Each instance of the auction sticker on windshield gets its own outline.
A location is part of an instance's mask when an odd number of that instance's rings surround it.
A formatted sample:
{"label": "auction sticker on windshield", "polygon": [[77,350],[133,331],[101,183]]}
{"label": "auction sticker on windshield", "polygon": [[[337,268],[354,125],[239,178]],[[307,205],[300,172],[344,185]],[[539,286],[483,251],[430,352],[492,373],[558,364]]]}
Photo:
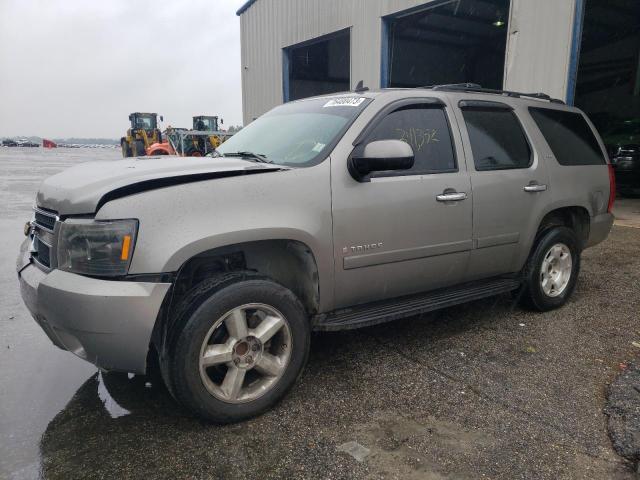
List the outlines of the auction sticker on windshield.
{"label": "auction sticker on windshield", "polygon": [[330,107],[343,106],[347,106],[356,107],[362,104],[366,99],[365,97],[347,97],[343,98],[339,98],[333,99],[324,104],[322,108]]}

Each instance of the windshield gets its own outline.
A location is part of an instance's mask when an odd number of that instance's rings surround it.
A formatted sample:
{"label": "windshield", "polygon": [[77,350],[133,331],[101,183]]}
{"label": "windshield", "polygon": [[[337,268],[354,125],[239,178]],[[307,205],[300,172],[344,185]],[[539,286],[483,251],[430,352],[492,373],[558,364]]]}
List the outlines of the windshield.
{"label": "windshield", "polygon": [[149,116],[137,116],[135,122],[135,127],[139,129],[141,129],[150,130],[155,128],[155,119]]}
{"label": "windshield", "polygon": [[200,118],[196,120],[195,129],[201,131],[213,131],[217,130],[217,119],[211,118]]}
{"label": "windshield", "polygon": [[250,152],[261,156],[274,163],[295,167],[305,167],[315,165],[323,160],[354,120],[372,99],[358,96],[343,96],[318,98],[289,103],[275,108],[250,124],[221,145],[217,150],[221,155],[230,155],[240,152]]}

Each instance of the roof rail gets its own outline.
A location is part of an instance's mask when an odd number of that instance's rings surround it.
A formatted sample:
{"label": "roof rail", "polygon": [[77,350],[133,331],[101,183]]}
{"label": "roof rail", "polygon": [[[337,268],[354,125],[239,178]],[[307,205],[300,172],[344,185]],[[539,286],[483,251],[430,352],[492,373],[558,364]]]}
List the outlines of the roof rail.
{"label": "roof rail", "polygon": [[564,104],[565,102],[559,99],[555,99],[544,93],[527,93],[504,90],[490,89],[481,87],[479,84],[471,83],[459,83],[455,84],[447,84],[422,87],[420,88],[428,88],[433,90],[454,91],[459,91],[494,94],[517,98],[523,97],[534,98],[542,100],[546,100],[552,103]]}

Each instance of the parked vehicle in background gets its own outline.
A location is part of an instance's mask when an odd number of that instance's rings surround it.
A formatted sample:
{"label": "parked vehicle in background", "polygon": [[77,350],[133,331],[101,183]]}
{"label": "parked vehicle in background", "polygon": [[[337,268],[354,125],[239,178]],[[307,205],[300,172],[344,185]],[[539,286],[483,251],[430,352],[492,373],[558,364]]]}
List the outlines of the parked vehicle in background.
{"label": "parked vehicle in background", "polygon": [[584,113],[546,95],[488,91],[474,85],[450,85],[430,88],[351,92],[290,102],[275,108],[250,124],[216,149],[217,158],[140,158],[82,164],[43,181],[37,196],[34,218],[25,227],[26,238],[17,262],[22,296],[32,315],[55,344],[103,368],[144,374],[156,362],[173,397],[197,414],[214,422],[233,422],[262,413],[281,398],[300,375],[309,354],[311,330],[356,329],[506,292],[515,292],[523,305],[541,312],[563,306],[573,293],[579,275],[582,250],[605,240],[611,228],[615,188],[604,145]]}
{"label": "parked vehicle in background", "polygon": [[617,189],[620,194],[624,196],[640,195],[640,120],[636,119],[631,119],[623,122],[603,136],[610,158],[615,170]]}
{"label": "parked vehicle in background", "polygon": [[16,146],[21,147],[31,148],[35,148],[40,146],[40,144],[38,143],[33,142],[26,138],[21,138],[16,140]]}
{"label": "parked vehicle in background", "polygon": [[17,147],[18,145],[18,144],[15,140],[11,139],[5,139],[3,140],[2,141],[2,146],[9,147]]}

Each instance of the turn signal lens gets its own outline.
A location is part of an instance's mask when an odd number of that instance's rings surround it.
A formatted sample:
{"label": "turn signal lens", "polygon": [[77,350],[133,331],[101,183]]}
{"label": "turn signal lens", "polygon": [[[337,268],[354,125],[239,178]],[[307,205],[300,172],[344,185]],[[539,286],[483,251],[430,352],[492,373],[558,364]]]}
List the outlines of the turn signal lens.
{"label": "turn signal lens", "polygon": [[128,260],[129,256],[131,237],[130,235],[125,235],[123,239],[121,256],[121,260]]}

